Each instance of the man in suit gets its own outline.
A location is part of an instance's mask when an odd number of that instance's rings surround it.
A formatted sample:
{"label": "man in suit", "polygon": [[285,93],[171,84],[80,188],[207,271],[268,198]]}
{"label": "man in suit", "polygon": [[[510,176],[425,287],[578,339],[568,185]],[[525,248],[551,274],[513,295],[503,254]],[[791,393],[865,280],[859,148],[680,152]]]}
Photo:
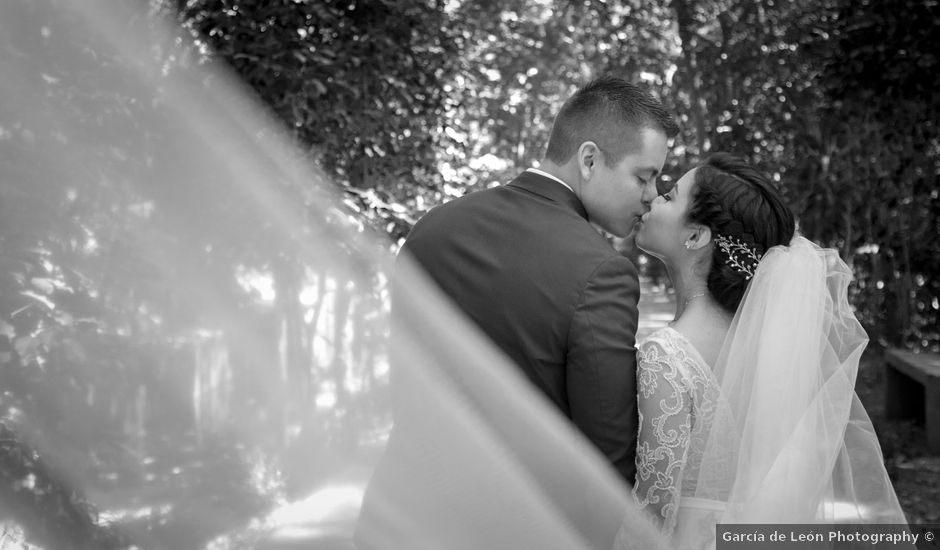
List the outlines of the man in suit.
{"label": "man in suit", "polygon": [[419,263],[448,296],[517,364],[531,381],[594,443],[627,482],[633,483],[636,432],[635,337],[639,291],[637,271],[631,261],[617,252],[593,226],[619,237],[627,237],[657,194],[655,183],[667,155],[667,139],[679,130],[668,113],[651,97],[630,83],[614,78],[601,78],[582,89],[563,106],[554,124],[544,161],[538,169],[528,169],[507,185],[474,193],[435,208],[417,223],[402,249]]}
{"label": "man in suit", "polygon": [[[602,77],[584,87],[565,103],[554,122],[545,158],[538,169],[528,169],[506,185],[476,192],[434,208],[415,225],[401,251],[412,258],[456,305],[510,358],[526,377],[602,452],[627,483],[633,484],[637,428],[635,335],[638,319],[639,286],[636,267],[610,245],[598,228],[616,236],[628,237],[657,194],[655,181],[665,162],[668,140],[679,128],[660,103],[639,88],[619,78]],[[373,487],[394,477],[388,464],[381,465],[369,489],[374,495],[381,492]],[[403,436],[389,443],[385,463],[402,446]],[[359,529],[375,509],[368,493]],[[376,534],[372,540],[390,540]]]}

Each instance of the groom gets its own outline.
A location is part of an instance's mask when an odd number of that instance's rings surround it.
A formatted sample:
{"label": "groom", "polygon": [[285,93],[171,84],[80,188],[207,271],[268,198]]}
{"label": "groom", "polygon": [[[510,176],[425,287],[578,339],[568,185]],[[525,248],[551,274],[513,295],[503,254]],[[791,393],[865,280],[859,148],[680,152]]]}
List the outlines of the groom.
{"label": "groom", "polygon": [[403,247],[458,306],[507,354],[528,378],[602,452],[627,483],[633,484],[637,426],[635,360],[635,337],[639,291],[637,271],[629,259],[616,252],[596,228],[620,237],[628,237],[657,194],[655,182],[667,155],[667,140],[679,131],[672,117],[654,98],[629,82],[606,76],[588,84],[565,103],[554,122],[545,157],[538,170],[530,168],[506,185],[476,192],[433,209],[417,223]]}
{"label": "groom", "polygon": [[[636,267],[614,249],[596,228],[627,237],[656,194],[655,182],[666,158],[667,140],[679,130],[670,116],[654,98],[626,81],[606,77],[588,84],[564,104],[554,123],[547,151],[539,170],[528,169],[507,185],[476,192],[433,209],[416,224],[403,248],[457,306],[513,361],[529,381],[584,433],[629,484],[633,484],[637,426],[635,337],[639,289]],[[422,547],[463,549],[492,548],[541,534],[533,520],[549,510],[598,548],[610,548],[624,511],[603,507],[586,488],[566,481],[579,479],[578,472],[554,471],[552,457],[524,455],[532,473],[554,475],[547,485],[505,473],[518,456],[504,457],[475,447],[481,438],[464,437],[471,424],[448,424],[447,410],[435,411],[425,391],[434,387],[420,370],[400,369],[391,386],[400,390],[393,431],[364,496],[354,540],[360,550]],[[393,292],[393,310],[411,311],[415,322],[424,320],[404,296]],[[515,494],[514,483],[538,485],[538,493]],[[504,418],[506,425],[518,428],[518,418]],[[545,448],[534,441],[535,448],[519,441],[526,451]],[[477,464],[474,459],[482,456],[491,462]],[[541,502],[534,510],[528,496]]]}

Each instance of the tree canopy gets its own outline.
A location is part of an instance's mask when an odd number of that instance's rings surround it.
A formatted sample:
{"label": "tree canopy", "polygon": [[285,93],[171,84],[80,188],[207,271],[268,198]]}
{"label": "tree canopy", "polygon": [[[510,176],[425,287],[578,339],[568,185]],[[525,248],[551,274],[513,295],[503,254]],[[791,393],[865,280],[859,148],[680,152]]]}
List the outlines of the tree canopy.
{"label": "tree canopy", "polygon": [[867,327],[881,344],[937,348],[938,246],[930,236],[938,232],[936,97],[937,3],[914,0],[797,2],[729,0],[442,2],[412,1],[354,2],[275,2],[259,5],[234,1],[181,3],[180,17],[211,49],[235,69],[349,192],[368,218],[381,223],[396,241],[423,212],[440,201],[507,179],[540,159],[554,113],[569,94],[591,77],[611,72],[645,84],[676,112],[683,128],[670,159],[671,176],[710,151],[723,150],[746,156],[778,180],[809,238],[840,249],[859,274],[854,298]]}

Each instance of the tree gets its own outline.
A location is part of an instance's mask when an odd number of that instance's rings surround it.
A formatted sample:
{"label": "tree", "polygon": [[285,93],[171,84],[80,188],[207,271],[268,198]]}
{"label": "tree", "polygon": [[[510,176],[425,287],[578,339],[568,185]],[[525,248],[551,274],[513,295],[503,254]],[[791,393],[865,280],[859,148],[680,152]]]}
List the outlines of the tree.
{"label": "tree", "polygon": [[415,201],[422,187],[432,194],[440,185],[436,167],[437,152],[448,145],[447,135],[442,131],[443,113],[452,103],[444,87],[456,69],[459,52],[445,12],[438,4],[420,0],[366,2],[354,1],[306,1],[240,2],[236,0],[204,0],[178,3],[181,20],[208,49],[207,56],[226,61],[292,133],[298,144],[349,192],[353,202],[393,235],[405,233],[411,220],[404,212],[419,209]]}
{"label": "tree", "polygon": [[833,190],[844,213],[834,217],[817,198],[810,199],[813,216],[807,216],[807,229],[820,238],[839,245],[852,261],[859,279],[856,301],[866,322],[883,344],[937,349],[940,344],[940,280],[940,247],[934,238],[940,230],[940,197],[937,190],[940,172],[937,121],[940,116],[940,101],[933,92],[940,83],[938,59],[933,46],[940,37],[940,30],[935,23],[940,13],[936,3],[898,0],[879,2],[838,2],[829,16],[833,23],[827,41],[813,44],[822,55],[825,69],[817,81],[827,101],[822,113],[822,141],[818,177]]}
{"label": "tree", "polygon": [[717,149],[745,155],[775,178],[798,215],[802,232],[822,245],[836,247],[855,270],[854,300],[863,321],[878,343],[933,348],[938,346],[937,322],[936,245],[926,236],[937,232],[938,212],[936,192],[937,160],[936,134],[937,102],[928,91],[936,84],[936,57],[927,45],[937,38],[935,5],[921,2],[794,2],[714,0],[671,0],[681,50],[671,96],[684,126],[675,151],[690,161]]}

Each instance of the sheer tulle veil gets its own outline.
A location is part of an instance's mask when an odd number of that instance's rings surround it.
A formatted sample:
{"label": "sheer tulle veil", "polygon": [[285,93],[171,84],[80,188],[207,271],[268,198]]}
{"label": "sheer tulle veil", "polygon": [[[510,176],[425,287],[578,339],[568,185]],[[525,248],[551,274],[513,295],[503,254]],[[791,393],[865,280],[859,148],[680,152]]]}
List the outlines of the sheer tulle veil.
{"label": "sheer tulle veil", "polygon": [[[384,548],[609,548],[625,510],[635,539],[646,548],[663,547],[654,528],[633,506],[627,490],[599,455],[435,289],[406,257],[394,262],[391,243],[356,219],[353,205],[238,82],[222,68],[201,58],[188,33],[160,19],[158,2],[18,0],[0,3],[0,152],[3,265],[22,288],[13,307],[5,295],[0,329],[20,354],[4,353],[3,425],[32,460],[4,468],[31,468],[4,487],[46,487],[68,500],[66,516],[43,504],[43,491],[0,490],[3,532],[47,548],[349,548],[363,490],[386,446],[406,441],[411,462],[387,485],[377,488],[377,515],[396,526],[402,540],[372,540]],[[395,279],[401,302],[390,319],[389,282]],[[386,443],[393,420],[407,433]],[[431,508],[409,509],[408,503],[434,504]],[[97,532],[104,526],[116,533],[114,539]]]}
{"label": "sheer tulle veil", "polygon": [[823,249],[799,235],[786,247],[774,247],[763,257],[736,315],[714,371],[720,383],[720,404],[707,442],[695,496],[729,503],[720,523],[906,523],[885,468],[875,431],[854,390],[861,355],[868,341],[847,300],[847,289],[853,274],[834,249]]}

